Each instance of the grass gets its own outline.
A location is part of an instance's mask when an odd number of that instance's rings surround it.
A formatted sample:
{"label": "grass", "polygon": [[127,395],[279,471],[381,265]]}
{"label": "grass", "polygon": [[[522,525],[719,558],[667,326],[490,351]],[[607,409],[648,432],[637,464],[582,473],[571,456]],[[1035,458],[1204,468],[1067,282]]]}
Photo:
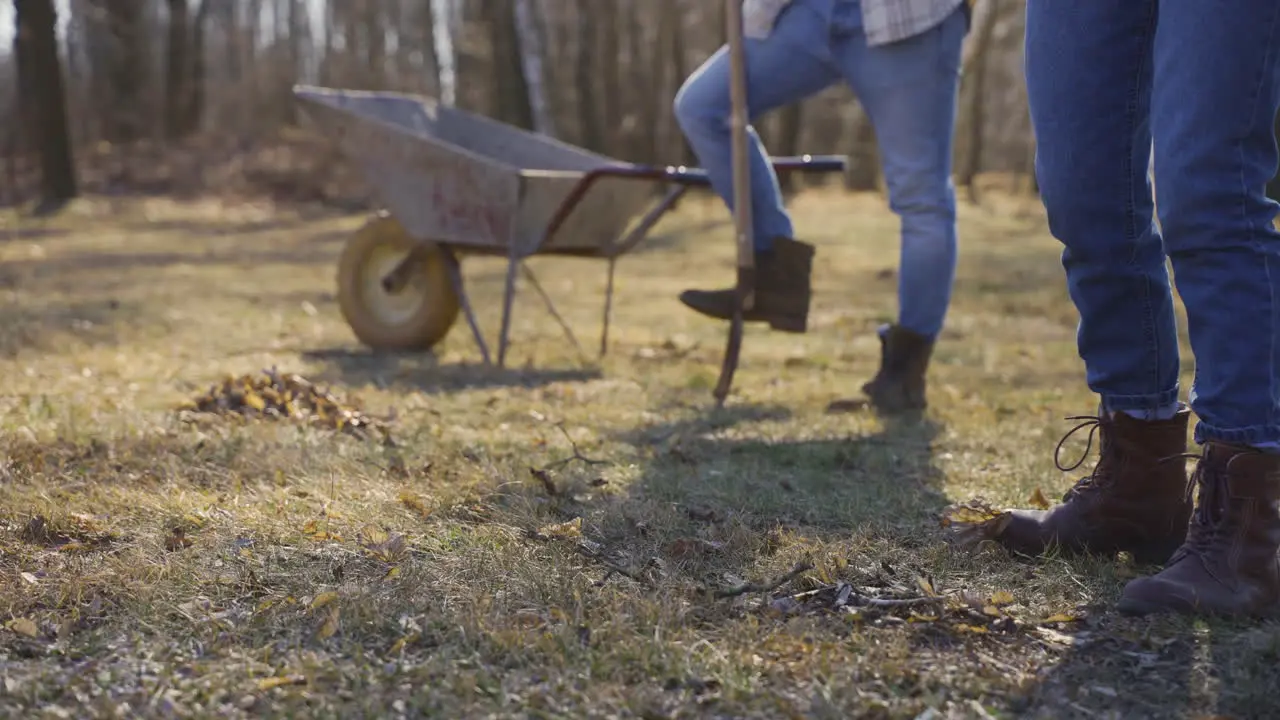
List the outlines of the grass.
{"label": "grass", "polygon": [[[718,412],[711,399],[725,328],[682,310],[677,291],[731,278],[731,235],[721,208],[693,200],[658,227],[654,244],[620,263],[613,340],[603,362],[583,361],[530,292],[516,309],[510,370],[485,369],[461,322],[434,355],[374,356],[357,347],[333,300],[335,256],[362,219],[264,207],[162,201],[78,201],[54,220],[6,219],[0,257],[0,623],[0,715],[12,717],[1074,717],[1273,717],[1280,661],[1280,624],[1120,618],[1110,608],[1125,580],[1145,571],[1119,559],[1018,561],[1000,551],[960,552],[943,543],[936,516],[947,503],[979,497],[1022,506],[1038,489],[1052,499],[1075,479],[1055,471],[1052,452],[1069,416],[1093,408],[1074,347],[1075,316],[1038,206],[996,195],[962,211],[962,256],[952,312],[931,376],[931,407],[924,420],[885,422],[869,414],[827,416],[826,402],[855,391],[876,365],[875,325],[894,316],[898,224],[879,198],[812,191],[793,203],[799,230],[819,247],[811,331],[802,337],[749,330],[734,397]],[[273,366],[315,380],[376,415],[392,413],[394,447],[289,422],[182,421],[173,409],[220,379]],[[602,262],[536,258],[531,265],[587,347],[593,347],[605,277]],[[789,613],[786,597],[839,582],[871,596],[961,592],[976,609],[940,614],[930,607]],[[502,265],[469,259],[465,267],[485,328],[496,329]],[[814,566],[780,588],[717,599],[715,590],[778,577],[803,562]]]}

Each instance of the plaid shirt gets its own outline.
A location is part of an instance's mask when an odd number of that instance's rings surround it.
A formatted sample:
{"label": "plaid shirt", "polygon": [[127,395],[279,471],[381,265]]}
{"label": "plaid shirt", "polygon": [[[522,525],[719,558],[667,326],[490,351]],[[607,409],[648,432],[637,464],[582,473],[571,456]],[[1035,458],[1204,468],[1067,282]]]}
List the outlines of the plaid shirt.
{"label": "plaid shirt", "polygon": [[865,35],[868,46],[878,46],[902,40],[929,30],[947,18],[958,7],[967,1],[972,8],[974,0],[860,0]]}
{"label": "plaid shirt", "polygon": [[[960,6],[967,3],[970,12],[976,0],[860,0],[863,29],[868,47],[873,47],[896,42],[922,33],[938,25]],[[780,12],[795,0],[744,0],[744,31],[747,37],[767,37]],[[850,0],[826,0],[838,4]]]}

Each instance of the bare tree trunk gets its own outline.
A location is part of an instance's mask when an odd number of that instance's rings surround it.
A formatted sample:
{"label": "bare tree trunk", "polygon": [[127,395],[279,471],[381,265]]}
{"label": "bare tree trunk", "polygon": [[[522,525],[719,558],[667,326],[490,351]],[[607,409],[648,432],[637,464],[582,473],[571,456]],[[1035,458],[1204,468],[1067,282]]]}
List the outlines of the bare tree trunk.
{"label": "bare tree trunk", "polygon": [[597,77],[593,69],[596,65],[597,52],[596,39],[598,25],[596,16],[593,10],[594,0],[578,0],[575,21],[577,25],[577,44],[578,48],[575,66],[575,83],[577,91],[577,104],[582,146],[596,152],[605,152],[603,133],[600,125],[599,106],[599,97],[596,90]]}
{"label": "bare tree trunk", "polygon": [[983,0],[975,10],[978,32],[971,37],[970,52],[965,65],[969,79],[967,90],[967,118],[962,125],[968,132],[964,163],[959,173],[958,183],[966,187],[969,203],[976,204],[980,203],[979,192],[974,181],[982,168],[986,122],[985,109],[985,95],[988,51],[999,11],[999,0]]}
{"label": "bare tree trunk", "polygon": [[148,80],[147,65],[147,35],[145,25],[146,0],[99,0],[97,5],[105,14],[109,46],[107,75],[111,94],[108,108],[107,127],[107,139],[113,142],[127,143],[141,139],[144,134],[146,110],[144,98]]}
{"label": "bare tree trunk", "polygon": [[167,138],[171,140],[181,137],[184,129],[184,109],[189,93],[187,85],[190,74],[189,44],[190,34],[189,12],[186,0],[167,0],[169,14],[165,78],[165,130]]}
{"label": "bare tree trunk", "polygon": [[41,204],[46,207],[54,207],[78,195],[67,117],[64,83],[56,36],[57,18],[53,0],[15,0],[15,52],[20,92],[20,104],[26,110],[27,132],[38,146],[41,163]]}
{"label": "bare tree trunk", "polygon": [[521,68],[527,91],[527,100],[530,107],[534,129],[541,133],[555,136],[555,132],[544,81],[543,55],[539,36],[536,5],[529,0],[514,0],[514,32],[521,57]]}
{"label": "bare tree trunk", "polygon": [[491,51],[493,56],[493,105],[498,109],[498,119],[525,129],[534,129],[534,114],[530,102],[530,92],[525,76],[524,59],[517,27],[515,10],[512,0],[490,0],[486,4],[485,20],[488,27]]}
{"label": "bare tree trunk", "polygon": [[620,35],[618,25],[617,2],[602,3],[595,1],[592,12],[598,16],[597,37],[600,44],[597,55],[599,61],[598,72],[603,81],[604,91],[600,99],[603,121],[602,152],[617,156],[618,141],[623,120],[622,95],[624,91],[619,62]]}
{"label": "bare tree trunk", "polygon": [[444,100],[444,86],[442,74],[444,63],[441,57],[436,37],[437,28],[435,14],[435,3],[429,0],[420,4],[422,11],[415,24],[419,26],[422,37],[423,70],[426,74],[426,85],[428,93],[438,99]]}
{"label": "bare tree trunk", "polygon": [[[800,141],[803,124],[803,102],[797,102],[783,109],[780,116],[774,154],[785,156],[793,156],[799,154]],[[798,173],[782,173],[778,178],[781,189],[785,195],[792,195],[800,189]]]}
{"label": "bare tree trunk", "polygon": [[853,146],[850,156],[849,168],[846,174],[845,183],[847,189],[855,191],[873,191],[878,189],[879,170],[875,131],[869,116],[863,110],[855,127]]}
{"label": "bare tree trunk", "polygon": [[363,30],[365,55],[365,66],[370,75],[370,87],[382,89],[387,81],[385,36],[386,30],[381,11],[382,3],[364,2]]}
{"label": "bare tree trunk", "polygon": [[200,0],[191,25],[190,54],[190,74],[186,82],[187,95],[184,104],[183,119],[181,131],[184,136],[198,131],[205,113],[206,97],[207,64],[206,53],[206,28],[211,6],[215,0]]}
{"label": "bare tree trunk", "polygon": [[[666,0],[666,11],[673,16],[671,56],[673,72],[678,86],[684,82],[689,73],[687,61],[687,37],[683,2],[679,0]],[[682,162],[687,166],[693,166],[697,164],[697,158],[686,138],[681,133],[682,151]]]}

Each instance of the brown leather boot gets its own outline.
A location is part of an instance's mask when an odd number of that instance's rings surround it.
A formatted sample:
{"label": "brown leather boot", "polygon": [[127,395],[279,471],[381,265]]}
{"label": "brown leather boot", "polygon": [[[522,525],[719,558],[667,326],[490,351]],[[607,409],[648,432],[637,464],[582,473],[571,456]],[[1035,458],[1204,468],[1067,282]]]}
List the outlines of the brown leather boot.
{"label": "brown leather boot", "polygon": [[1209,444],[1193,475],[1198,487],[1197,505],[1186,540],[1159,574],[1131,581],[1124,590],[1118,608],[1128,614],[1175,612],[1191,614],[1256,616],[1280,611],[1280,505],[1280,456],[1224,444]]}
{"label": "brown leather boot", "polygon": [[[807,318],[811,297],[811,272],[815,250],[812,245],[786,238],[776,238],[770,252],[757,252],[755,256],[756,282],[753,308],[744,313],[744,322],[767,322],[772,329],[793,333],[804,333],[807,329]],[[687,290],[680,294],[680,300],[687,306],[703,315],[722,320],[731,320],[735,305],[736,291],[731,288],[714,291]]]}
{"label": "brown leather boot", "polygon": [[1070,418],[1087,420],[1067,433],[1054,456],[1060,470],[1071,471],[1084,462],[1089,449],[1075,466],[1063,467],[1056,459],[1064,441],[1077,430],[1090,427],[1089,444],[1095,431],[1100,434],[1100,457],[1092,473],[1078,481],[1063,497],[1062,503],[1044,511],[1018,509],[997,541],[1012,551],[1035,557],[1052,548],[1071,553],[1113,554],[1127,550],[1139,564],[1164,564],[1184,540],[1192,506],[1186,494],[1187,480],[1185,457],[1189,409],[1183,406],[1172,420],[1142,421],[1122,413],[1091,418]]}
{"label": "brown leather boot", "polygon": [[890,325],[878,333],[881,346],[880,366],[876,375],[861,387],[867,399],[836,400],[828,405],[827,411],[831,413],[849,412],[870,405],[880,412],[886,414],[925,410],[926,406],[926,375],[934,345],[934,340],[896,325]]}

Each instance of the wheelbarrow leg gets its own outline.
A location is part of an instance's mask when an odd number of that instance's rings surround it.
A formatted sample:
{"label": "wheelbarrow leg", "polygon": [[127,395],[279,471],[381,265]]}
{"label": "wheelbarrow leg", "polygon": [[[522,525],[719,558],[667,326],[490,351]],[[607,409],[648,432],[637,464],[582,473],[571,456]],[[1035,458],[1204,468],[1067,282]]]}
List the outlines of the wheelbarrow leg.
{"label": "wheelbarrow leg", "polygon": [[530,267],[526,264],[521,264],[521,269],[525,278],[539,295],[543,301],[548,311],[560,326],[566,337],[579,356],[580,361],[586,363],[585,353],[568,323],[558,311],[551,297],[543,288]]}
{"label": "wheelbarrow leg", "polygon": [[460,267],[460,263],[455,253],[449,247],[441,247],[451,284],[458,297],[462,310],[486,365],[492,364],[488,347],[480,328],[466,290]]}
{"label": "wheelbarrow leg", "polygon": [[498,349],[498,358],[497,363],[500,368],[505,367],[505,360],[508,344],[510,325],[517,280],[517,274],[523,259],[514,255],[509,258],[504,290],[504,299]]}
{"label": "wheelbarrow leg", "polygon": [[667,191],[663,198],[653,206],[625,236],[608,250],[608,270],[603,322],[600,344],[600,357],[603,358],[607,353],[617,259],[637,246],[647,237],[649,232],[689,189],[688,185],[677,185]]}
{"label": "wheelbarrow leg", "polygon": [[617,256],[610,256],[608,260],[608,268],[605,300],[603,314],[602,330],[600,340],[599,357],[604,358],[607,353],[614,288],[615,275]]}

